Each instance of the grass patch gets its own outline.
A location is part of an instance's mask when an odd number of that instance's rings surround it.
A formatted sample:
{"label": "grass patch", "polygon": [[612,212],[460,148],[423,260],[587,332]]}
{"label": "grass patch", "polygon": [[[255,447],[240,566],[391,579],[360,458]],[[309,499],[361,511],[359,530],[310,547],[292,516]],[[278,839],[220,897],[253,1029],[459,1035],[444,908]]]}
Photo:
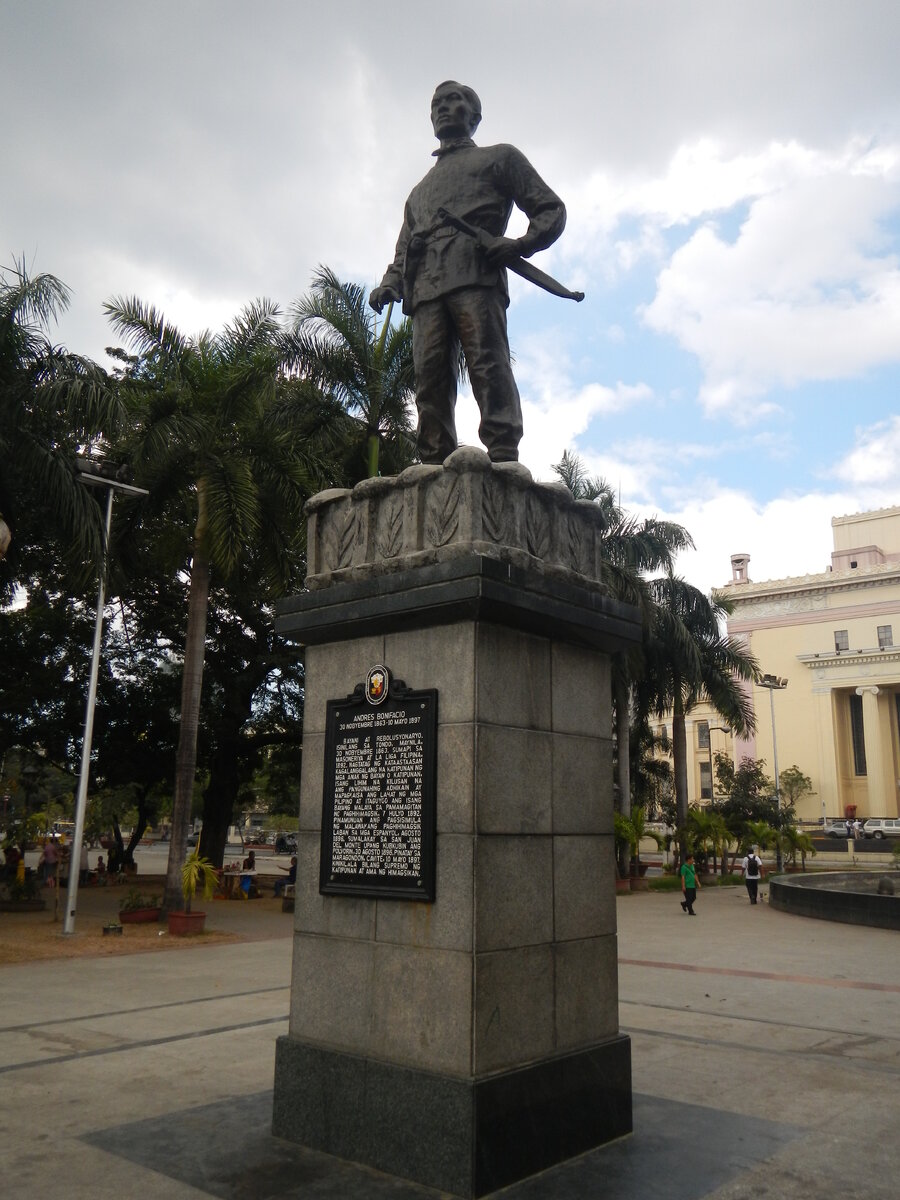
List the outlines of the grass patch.
{"label": "grass patch", "polygon": [[[666,892],[681,891],[681,880],[679,875],[664,875],[659,877],[651,877],[648,881],[648,890]],[[728,874],[724,876],[717,875],[710,879],[701,880],[701,888],[728,886],[736,886],[743,883],[743,876],[738,874]]]}

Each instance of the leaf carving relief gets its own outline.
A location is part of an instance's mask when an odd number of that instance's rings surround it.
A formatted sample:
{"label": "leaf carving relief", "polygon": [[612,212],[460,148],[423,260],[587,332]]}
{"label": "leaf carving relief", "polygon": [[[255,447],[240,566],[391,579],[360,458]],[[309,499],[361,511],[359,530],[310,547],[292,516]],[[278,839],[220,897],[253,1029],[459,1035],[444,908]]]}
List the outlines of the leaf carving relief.
{"label": "leaf carving relief", "polygon": [[326,562],[331,570],[337,570],[350,565],[357,528],[357,516],[354,510],[348,507],[343,514],[336,513],[329,522],[325,539],[325,546],[327,554]]}
{"label": "leaf carving relief", "polygon": [[403,504],[401,499],[394,497],[382,512],[382,536],[379,542],[379,549],[383,558],[393,558],[398,555],[402,546],[403,534]]}
{"label": "leaf carving relief", "polygon": [[583,548],[582,528],[580,523],[572,513],[565,518],[566,534],[566,544],[568,563],[576,572],[583,572],[582,554]]}
{"label": "leaf carving relief", "polygon": [[448,543],[457,531],[459,520],[459,485],[458,478],[454,476],[451,482],[444,482],[436,487],[432,493],[431,515],[425,531],[430,544],[436,548]]}
{"label": "leaf carving relief", "polygon": [[529,552],[539,559],[545,559],[549,551],[551,542],[549,518],[543,507],[533,496],[529,495],[526,502],[526,539]]}
{"label": "leaf carving relief", "polygon": [[506,543],[508,539],[508,510],[506,490],[495,481],[488,479],[485,483],[482,500],[482,525],[485,536],[496,543]]}

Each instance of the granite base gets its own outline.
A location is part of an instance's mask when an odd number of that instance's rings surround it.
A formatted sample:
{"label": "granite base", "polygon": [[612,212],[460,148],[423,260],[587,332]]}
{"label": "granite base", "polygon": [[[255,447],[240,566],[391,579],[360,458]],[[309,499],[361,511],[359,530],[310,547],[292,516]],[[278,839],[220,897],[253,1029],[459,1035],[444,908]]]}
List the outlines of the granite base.
{"label": "granite base", "polygon": [[481,1079],[458,1079],[337,1052],[286,1037],[277,1039],[272,1133],[277,1136],[466,1198],[478,1197],[632,1132],[632,1110],[630,1038],[621,1035],[583,1051]]}

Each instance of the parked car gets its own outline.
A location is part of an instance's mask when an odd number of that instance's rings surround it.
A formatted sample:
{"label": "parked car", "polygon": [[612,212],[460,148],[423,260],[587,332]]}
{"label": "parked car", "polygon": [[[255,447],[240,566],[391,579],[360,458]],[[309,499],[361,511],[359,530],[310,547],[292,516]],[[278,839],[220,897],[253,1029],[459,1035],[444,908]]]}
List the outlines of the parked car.
{"label": "parked car", "polygon": [[831,821],[826,824],[824,831],[825,835],[832,838],[848,839],[848,835],[845,821]]}
{"label": "parked car", "polygon": [[879,839],[892,836],[900,837],[900,818],[879,818],[867,820],[863,826],[864,837]]}

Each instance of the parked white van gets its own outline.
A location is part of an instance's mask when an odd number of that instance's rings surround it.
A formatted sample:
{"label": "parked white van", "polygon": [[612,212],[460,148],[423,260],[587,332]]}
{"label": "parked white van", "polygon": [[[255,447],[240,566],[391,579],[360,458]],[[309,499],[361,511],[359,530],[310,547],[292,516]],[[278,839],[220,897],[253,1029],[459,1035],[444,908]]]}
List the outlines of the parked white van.
{"label": "parked white van", "polygon": [[869,819],[863,824],[864,837],[880,839],[892,836],[900,836],[900,818],[882,818],[880,819]]}

